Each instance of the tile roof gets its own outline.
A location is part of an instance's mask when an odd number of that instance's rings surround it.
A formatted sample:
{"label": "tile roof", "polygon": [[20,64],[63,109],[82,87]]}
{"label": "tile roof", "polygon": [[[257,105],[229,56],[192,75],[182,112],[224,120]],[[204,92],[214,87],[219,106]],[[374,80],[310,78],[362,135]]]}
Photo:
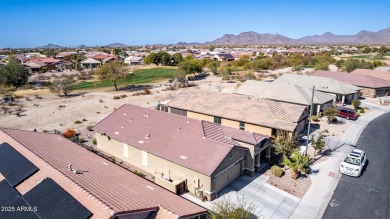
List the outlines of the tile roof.
{"label": "tile roof", "polygon": [[[178,218],[197,214],[204,213],[205,209],[186,200],[122,168],[58,135],[2,128],[0,128],[0,135],[5,134],[17,141],[27,149],[39,157],[65,177],[91,194],[91,199],[96,198],[112,209],[117,214],[125,212],[131,212],[143,210],[148,210],[152,211],[157,210],[162,206],[175,214]],[[85,171],[83,174],[75,174],[68,170],[68,164],[72,164],[76,169]]]}
{"label": "tile roof", "polygon": [[[233,93],[253,96],[261,98],[266,98],[279,101],[299,104],[308,106],[311,104],[312,88],[305,88],[300,86],[282,83],[264,82],[263,81],[247,80]],[[334,95],[329,94],[325,93],[315,90],[314,97],[314,104],[324,104],[333,101]]]}
{"label": "tile roof", "polygon": [[[111,138],[120,141],[164,159],[185,167],[210,177],[235,145],[239,147],[238,143],[227,138],[232,136],[227,136],[219,125],[211,123],[205,123],[202,121],[164,112],[128,104],[127,103],[93,127],[95,131],[102,134],[104,133]],[[238,130],[241,132],[249,135],[250,133],[242,130]]]}
{"label": "tile roof", "polygon": [[302,115],[305,111],[307,107],[294,104],[280,102],[236,94],[222,93],[187,88],[179,94],[167,104],[167,106],[199,113],[226,118],[267,127],[291,131],[294,131]]}
{"label": "tile roof", "polygon": [[314,85],[316,90],[322,91],[327,93],[340,94],[346,95],[355,93],[361,90],[359,87],[345,83],[339,81],[331,78],[312,76],[293,74],[284,74],[272,82],[274,83],[280,83],[296,85],[307,88],[312,88]]}
{"label": "tile roof", "polygon": [[390,87],[390,81],[383,80],[369,75],[363,74],[354,74],[343,72],[335,72],[318,70],[311,75],[315,76],[326,77],[330,78],[346,83],[361,87],[373,88],[377,88]]}
{"label": "tile roof", "polygon": [[88,63],[95,64],[101,64],[100,61],[98,61],[94,59],[90,58],[87,58],[81,61],[82,64],[90,64]]}
{"label": "tile roof", "polygon": [[54,58],[38,57],[31,57],[28,59],[32,62],[38,62],[48,64],[53,64],[58,62],[62,60],[54,59]]}
{"label": "tile roof", "polygon": [[384,80],[389,81],[390,81],[390,71],[370,70],[372,69],[357,69],[351,72],[353,74],[367,75]]}

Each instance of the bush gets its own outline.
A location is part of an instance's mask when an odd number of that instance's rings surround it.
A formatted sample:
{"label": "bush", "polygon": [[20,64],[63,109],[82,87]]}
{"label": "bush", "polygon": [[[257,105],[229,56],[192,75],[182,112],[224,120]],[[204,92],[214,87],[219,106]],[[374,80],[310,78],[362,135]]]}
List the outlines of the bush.
{"label": "bush", "polygon": [[318,121],[318,116],[314,115],[311,117],[312,122],[313,121]]}
{"label": "bush", "polygon": [[275,165],[271,167],[271,170],[272,174],[276,176],[276,177],[280,177],[282,176],[284,172],[283,169],[278,166]]}
{"label": "bush", "polygon": [[360,113],[365,113],[365,109],[363,108],[361,108],[360,111]]}
{"label": "bush", "polygon": [[354,106],[355,110],[359,108],[361,104],[360,100],[356,99],[352,101],[352,105]]}
{"label": "bush", "polygon": [[66,138],[70,138],[75,137],[76,134],[74,130],[72,129],[67,129],[63,134]]}
{"label": "bush", "polygon": [[73,123],[78,124],[80,124],[83,123],[79,120],[77,120]]}
{"label": "bush", "polygon": [[145,89],[144,92],[145,95],[148,95],[152,93],[150,89]]}
{"label": "bush", "polygon": [[128,96],[125,94],[120,95],[121,98],[126,98]]}
{"label": "bush", "polygon": [[95,146],[97,144],[97,140],[95,139],[94,138],[92,142]]}
{"label": "bush", "polygon": [[141,177],[145,177],[143,176],[145,175],[140,172],[136,170],[133,172],[133,173]]}
{"label": "bush", "polygon": [[89,131],[93,131],[93,126],[88,126],[85,128]]}
{"label": "bush", "polygon": [[119,96],[113,96],[114,101],[115,100],[120,99],[122,98]]}
{"label": "bush", "polygon": [[86,121],[88,120],[84,118],[83,120],[82,118],[82,121]]}

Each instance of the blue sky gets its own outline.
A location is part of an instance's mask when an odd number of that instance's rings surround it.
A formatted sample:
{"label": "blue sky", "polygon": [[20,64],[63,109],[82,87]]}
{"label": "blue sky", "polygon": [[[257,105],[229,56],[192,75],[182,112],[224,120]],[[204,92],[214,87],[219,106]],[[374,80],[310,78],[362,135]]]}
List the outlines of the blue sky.
{"label": "blue sky", "polygon": [[328,0],[324,1],[310,0],[272,0],[267,1],[257,0],[175,0],[140,0],[136,1],[116,0],[68,0],[64,1],[50,0],[0,0],[0,14],[2,18],[0,34],[0,48],[9,47],[34,47],[50,43],[58,44],[64,46],[77,46],[83,44],[90,46],[103,45],[118,42],[130,45],[139,45],[159,43],[165,44],[181,42],[200,42],[211,41],[227,33],[237,34],[246,31],[255,31],[261,33],[278,33],[293,38],[298,38],[308,35],[321,34],[328,31],[338,34],[354,34],[361,30],[377,31],[384,28],[390,27],[389,0]]}

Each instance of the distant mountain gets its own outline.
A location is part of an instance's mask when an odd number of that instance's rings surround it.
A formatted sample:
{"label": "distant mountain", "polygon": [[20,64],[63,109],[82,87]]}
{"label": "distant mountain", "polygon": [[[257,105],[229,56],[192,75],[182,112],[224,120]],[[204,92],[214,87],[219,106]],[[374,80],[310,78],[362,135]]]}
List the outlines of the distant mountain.
{"label": "distant mountain", "polygon": [[237,35],[231,34],[226,34],[220,38],[217,39],[211,42],[210,43],[210,44],[217,45],[242,45],[246,44],[253,45],[260,45],[277,44],[279,45],[292,44],[296,43],[296,40],[277,34],[271,34],[267,33],[261,34],[251,31],[249,32],[244,32]]}
{"label": "distant mountain", "polygon": [[130,46],[120,43],[114,43],[107,45],[104,47],[118,48],[124,47],[128,47]]}
{"label": "distant mountain", "polygon": [[49,44],[38,47],[36,48],[45,49],[51,49],[64,48],[64,47],[50,43]]}
{"label": "distant mountain", "polygon": [[336,35],[330,32],[327,32],[321,35],[306,36],[299,39],[294,39],[278,34],[272,34],[266,33],[262,34],[251,31],[249,32],[244,32],[237,35],[231,34],[226,34],[219,38],[211,42],[206,43],[204,44],[219,45],[246,45],[244,44],[253,45],[282,45],[305,44],[311,45],[330,44],[346,45],[349,44],[390,44],[390,27],[376,32],[366,31],[360,31],[359,33],[352,35]]}
{"label": "distant mountain", "polygon": [[84,49],[89,47],[85,45],[83,44],[75,48],[77,48]]}

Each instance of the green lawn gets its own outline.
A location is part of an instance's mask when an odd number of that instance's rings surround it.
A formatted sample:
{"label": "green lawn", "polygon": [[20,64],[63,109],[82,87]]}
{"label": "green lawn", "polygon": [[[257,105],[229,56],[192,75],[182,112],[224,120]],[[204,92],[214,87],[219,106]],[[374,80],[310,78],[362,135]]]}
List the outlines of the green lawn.
{"label": "green lawn", "polygon": [[[117,83],[118,87],[125,85],[136,85],[156,83],[157,82],[168,79],[174,76],[176,69],[168,68],[153,68],[149,69],[143,69],[136,71],[133,75],[126,78],[118,81]],[[84,89],[88,89],[108,87],[113,87],[113,83],[110,81],[92,81],[90,82],[81,82],[74,85],[73,87],[75,90]]]}

